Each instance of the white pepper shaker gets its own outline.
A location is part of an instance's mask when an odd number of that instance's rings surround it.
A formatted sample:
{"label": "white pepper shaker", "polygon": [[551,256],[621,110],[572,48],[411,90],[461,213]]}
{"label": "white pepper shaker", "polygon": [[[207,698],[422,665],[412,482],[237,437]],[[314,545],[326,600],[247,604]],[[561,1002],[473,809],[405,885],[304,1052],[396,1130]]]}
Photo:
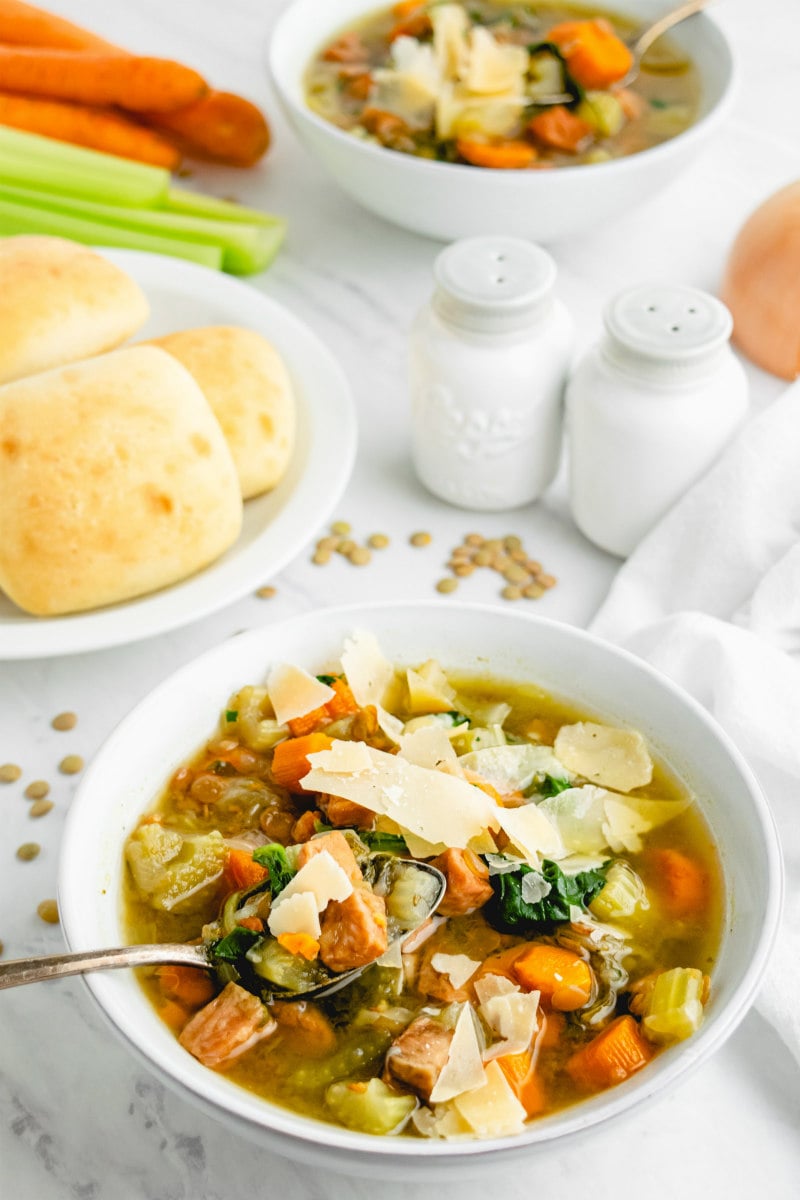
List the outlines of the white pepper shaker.
{"label": "white pepper shaker", "polygon": [[436,287],[431,301],[417,316],[411,339],[412,456],[419,479],[432,493],[453,504],[479,510],[505,510],[536,500],[556,476],[561,451],[563,395],[572,347],[572,324],[565,307],[552,295],[557,271],[551,256],[531,242],[503,236],[485,236],[458,241],[439,254],[434,267]]}
{"label": "white pepper shaker", "polygon": [[706,471],[744,420],[748,406],[747,379],[729,344],[733,321],[726,307],[713,296],[689,286],[651,283],[626,290],[611,301],[604,313],[605,337],[581,359],[567,387],[571,509],[577,525],[592,542],[616,555],[626,557],[678,498]]}

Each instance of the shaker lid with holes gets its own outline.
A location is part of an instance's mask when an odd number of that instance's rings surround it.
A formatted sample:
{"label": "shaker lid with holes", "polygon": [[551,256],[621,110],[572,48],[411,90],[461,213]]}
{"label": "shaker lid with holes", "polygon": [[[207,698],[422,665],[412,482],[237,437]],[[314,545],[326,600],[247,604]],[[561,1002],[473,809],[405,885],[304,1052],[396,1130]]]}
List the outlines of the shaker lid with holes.
{"label": "shaker lid with holes", "polygon": [[606,308],[604,318],[606,330],[613,343],[630,353],[648,360],[690,363],[706,358],[721,348],[729,341],[732,330],[732,317],[728,310],[719,300],[705,292],[685,285],[659,283],[636,286],[617,295]]}
{"label": "shaker lid with holes", "polygon": [[549,309],[556,276],[556,265],[551,256],[539,246],[521,239],[498,235],[463,239],[449,246],[439,254],[433,267],[437,288],[433,302],[439,315],[458,327],[479,332],[504,332],[523,328]]}

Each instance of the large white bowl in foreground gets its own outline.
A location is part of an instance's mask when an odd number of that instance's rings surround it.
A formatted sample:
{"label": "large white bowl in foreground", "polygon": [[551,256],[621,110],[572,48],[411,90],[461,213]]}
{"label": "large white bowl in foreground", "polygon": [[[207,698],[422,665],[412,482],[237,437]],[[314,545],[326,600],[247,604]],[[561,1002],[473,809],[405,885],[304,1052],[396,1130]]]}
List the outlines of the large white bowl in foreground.
{"label": "large white bowl in foreground", "polygon": [[264,1101],[204,1067],[182,1049],[150,1005],[132,973],[116,972],[87,978],[90,989],[117,1030],[165,1079],[216,1115],[275,1151],[329,1168],[406,1179],[475,1170],[533,1151],[536,1146],[573,1135],[637,1106],[693,1069],[724,1041],[744,1015],[761,982],[779,916],[782,868],[774,825],[760,788],[735,748],[699,706],[641,661],[569,626],[493,609],[432,604],[363,606],[310,613],[231,639],[188,665],[151,693],[116,730],[88,769],[70,811],[62,852],[59,895],[64,932],[73,950],[121,944],[120,892],[123,841],[164,785],[172,770],[210,736],[229,694],[245,683],[261,681],[273,661],[296,661],[313,670],[338,655],[345,636],[358,627],[372,630],[391,659],[412,664],[435,655],[444,665],[521,681],[534,681],[604,718],[637,726],[695,792],[719,846],[727,891],[725,929],[706,1020],[698,1035],[663,1054],[623,1086],[535,1123],[520,1136],[502,1140],[453,1143],[370,1137],[303,1117]]}
{"label": "large white bowl in foreground", "polygon": [[[373,0],[294,0],[274,27],[268,51],[269,69],[282,106],[301,141],[352,198],[391,222],[418,233],[445,240],[500,232],[546,242],[596,229],[669,184],[701,150],[729,108],[735,71],[730,45],[717,25],[704,14],[693,17],[670,36],[691,55],[700,73],[703,90],[699,118],[687,131],[652,149],[610,162],[540,171],[481,169],[463,165],[434,162],[395,152],[355,138],[314,114],[305,102],[303,78],[313,54],[342,27],[381,6]],[[626,0],[619,8],[644,24],[670,7],[662,0]]]}

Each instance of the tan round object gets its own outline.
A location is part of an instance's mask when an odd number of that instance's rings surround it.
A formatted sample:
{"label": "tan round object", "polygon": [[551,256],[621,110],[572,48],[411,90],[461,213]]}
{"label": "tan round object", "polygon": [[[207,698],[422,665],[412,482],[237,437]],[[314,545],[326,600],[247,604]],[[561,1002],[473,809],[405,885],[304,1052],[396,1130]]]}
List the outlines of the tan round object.
{"label": "tan round object", "polygon": [[291,382],[282,359],[269,342],[260,335],[248,329],[226,326],[217,326],[180,331],[153,341],[177,358],[196,380],[216,415],[231,450],[238,474],[243,498],[247,499],[274,488],[285,473],[293,448],[295,433],[295,402]]}
{"label": "tan round object", "polygon": [[139,329],[149,317],[149,306],[143,291],[122,270],[88,248],[62,238],[24,235],[0,239],[0,383],[5,383],[113,349]]}
{"label": "tan round object", "polygon": [[0,586],[22,609],[40,616],[88,609],[125,600],[175,583],[206,566],[232,544],[241,529],[242,506],[234,464],[218,424],[197,384],[175,359],[155,347],[136,346],[0,387]]}

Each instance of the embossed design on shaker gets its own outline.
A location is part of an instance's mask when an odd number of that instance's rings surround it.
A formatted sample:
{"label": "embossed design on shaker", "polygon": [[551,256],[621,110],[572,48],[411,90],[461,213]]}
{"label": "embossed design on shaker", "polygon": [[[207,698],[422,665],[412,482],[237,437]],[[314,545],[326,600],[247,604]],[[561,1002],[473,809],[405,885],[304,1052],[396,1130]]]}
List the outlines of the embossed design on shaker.
{"label": "embossed design on shaker", "polygon": [[502,406],[490,409],[464,408],[459,404],[453,391],[440,382],[420,390],[419,396],[420,414],[427,423],[431,436],[440,442],[448,445],[460,458],[468,460],[484,460],[500,457],[519,447],[520,442],[530,435],[530,429],[525,428],[531,421],[523,421],[519,415]]}

